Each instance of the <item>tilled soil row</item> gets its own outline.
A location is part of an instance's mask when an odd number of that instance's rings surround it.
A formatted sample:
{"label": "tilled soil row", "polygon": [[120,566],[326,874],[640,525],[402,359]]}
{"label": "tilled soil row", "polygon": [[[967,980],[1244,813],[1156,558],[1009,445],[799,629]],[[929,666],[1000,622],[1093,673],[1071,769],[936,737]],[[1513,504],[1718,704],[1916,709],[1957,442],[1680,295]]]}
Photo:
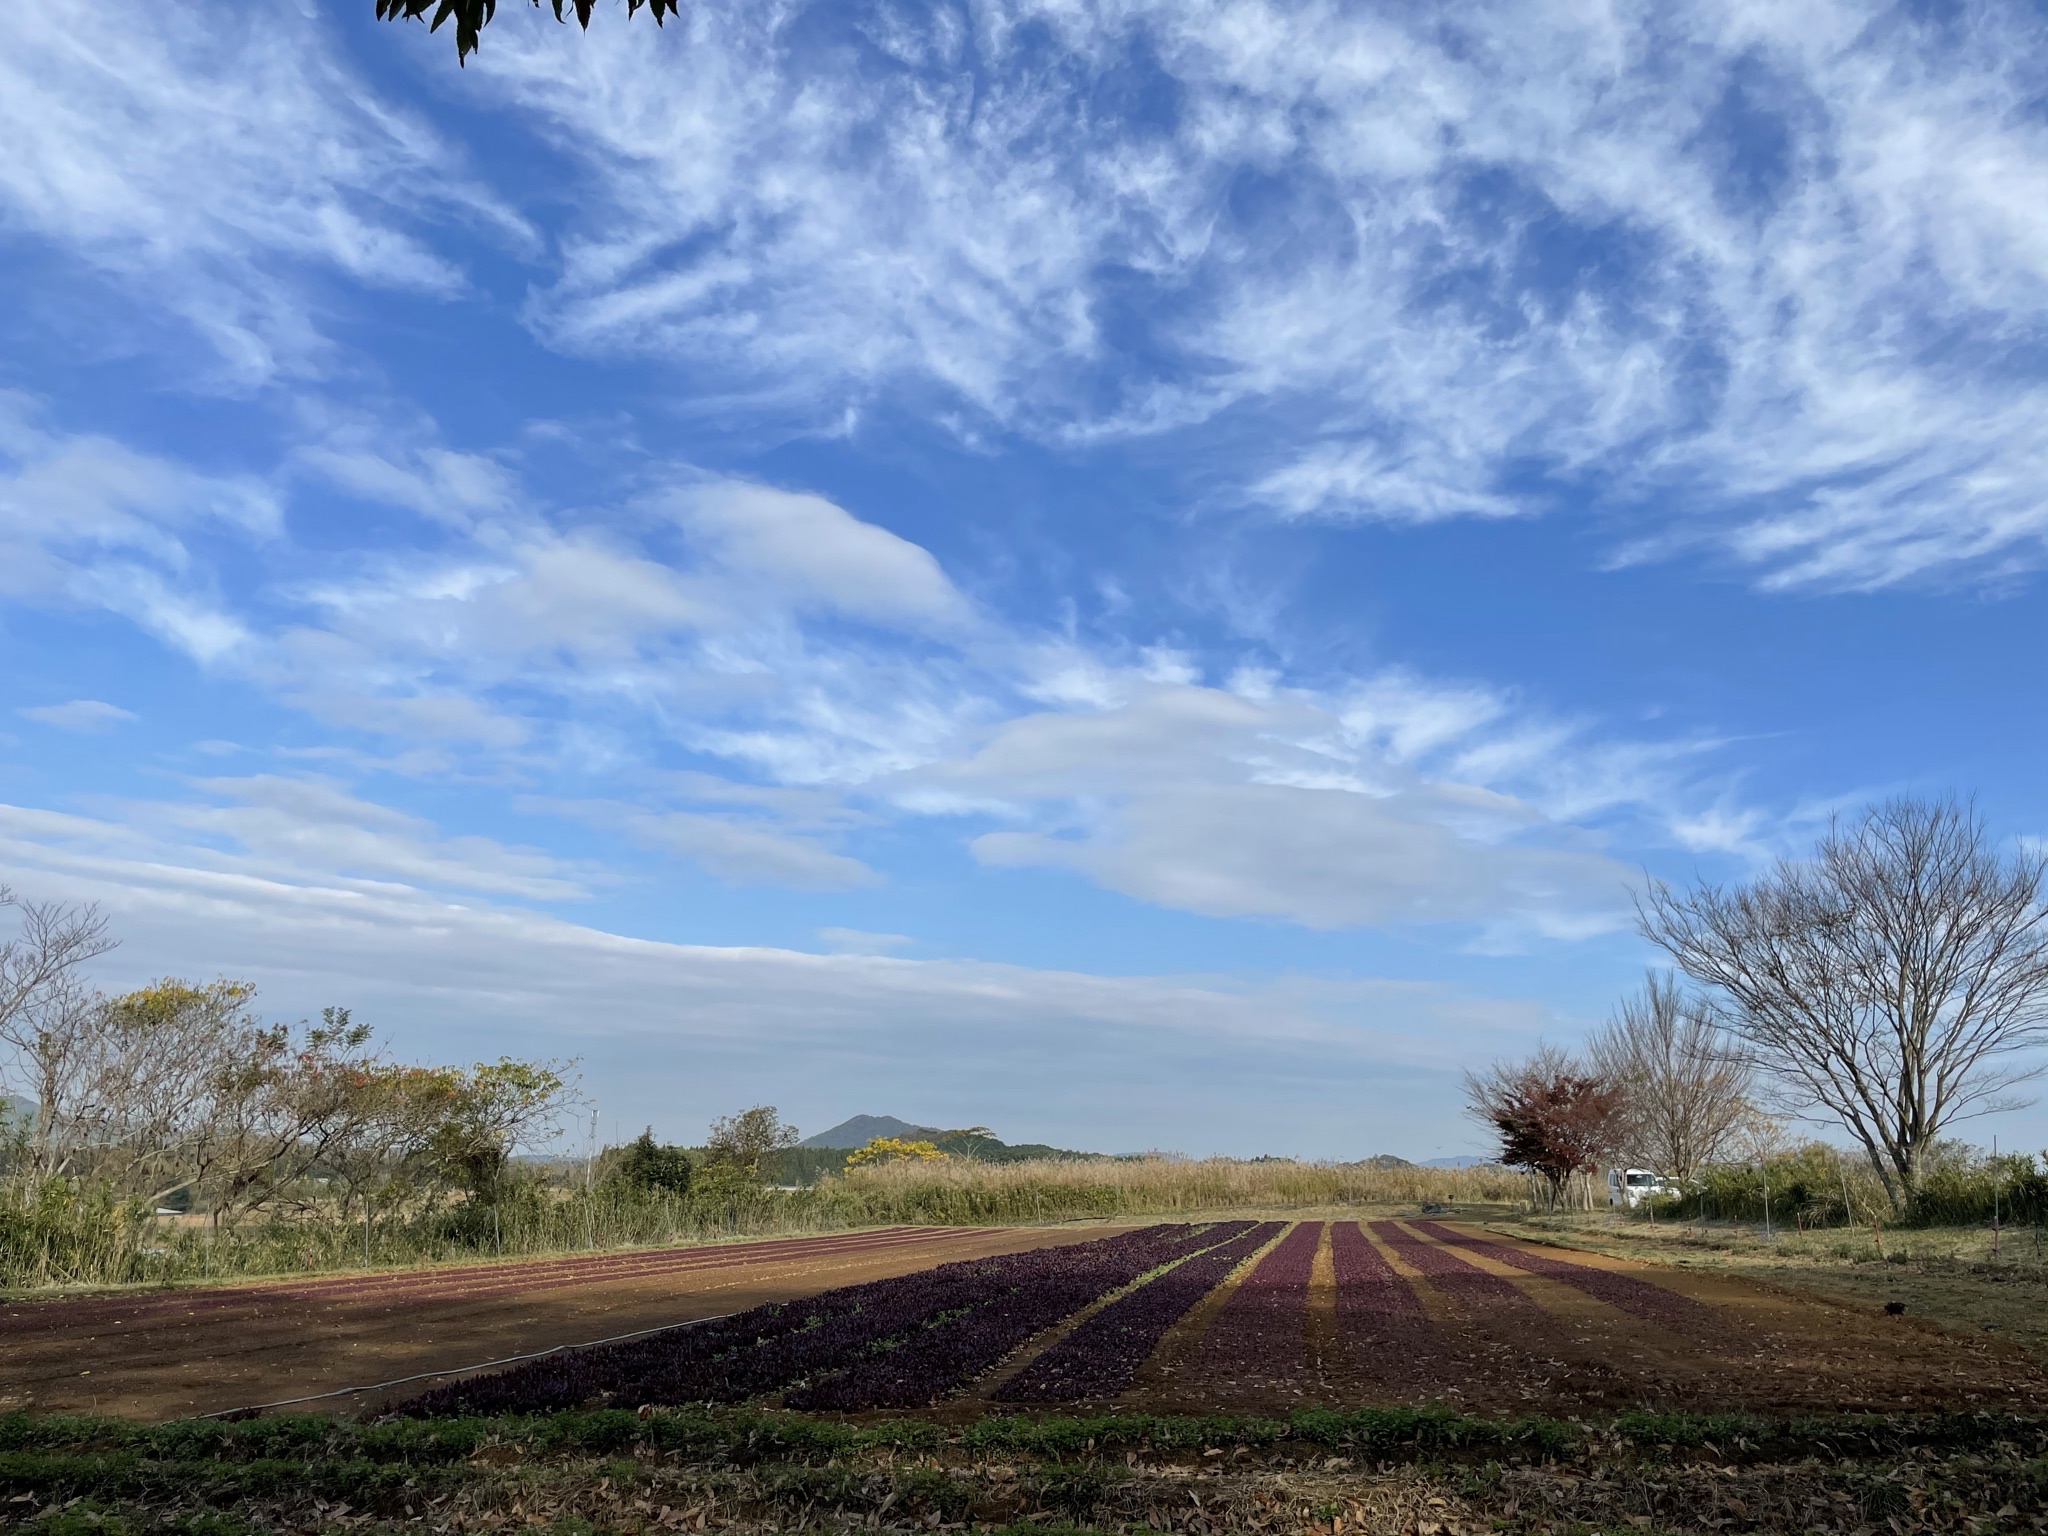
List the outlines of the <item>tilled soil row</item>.
{"label": "tilled soil row", "polygon": [[[12,1410],[109,1412],[155,1419],[301,1398],[633,1334],[918,1270],[947,1261],[1086,1241],[1116,1228],[915,1230],[750,1244],[751,1254],[718,1247],[580,1261],[483,1268],[509,1283],[297,1295],[298,1286],[255,1286],[193,1296],[104,1298],[88,1304],[43,1303],[33,1309],[51,1323],[0,1339],[0,1415]],[[337,1413],[395,1401],[433,1384],[319,1400],[317,1410]],[[148,1299],[174,1304],[129,1323],[135,1304]],[[233,1300],[234,1307],[184,1304]]]}
{"label": "tilled soil row", "polygon": [[[1709,1409],[1780,1411],[1996,1408],[2020,1412],[2048,1404],[2048,1373],[2016,1350],[1769,1292],[1735,1281],[1590,1262],[1438,1221],[1331,1223],[1325,1284],[1335,1286],[1318,1325],[1304,1257],[1301,1276],[1214,1309],[1203,1336],[1184,1343],[1170,1383],[1151,1371],[1118,1404],[1145,1411],[1284,1411],[1304,1404],[1445,1404],[1488,1413]],[[1300,1227],[1264,1261],[1278,1279],[1280,1250],[1311,1241]]]}
{"label": "tilled soil row", "polygon": [[299,1307],[307,1303],[467,1300],[514,1292],[525,1293],[702,1270],[741,1267],[817,1256],[915,1246],[985,1235],[991,1228],[898,1228],[712,1247],[701,1246],[419,1270],[307,1282],[296,1281],[17,1303],[0,1308],[0,1334],[118,1322],[131,1327],[162,1319]]}

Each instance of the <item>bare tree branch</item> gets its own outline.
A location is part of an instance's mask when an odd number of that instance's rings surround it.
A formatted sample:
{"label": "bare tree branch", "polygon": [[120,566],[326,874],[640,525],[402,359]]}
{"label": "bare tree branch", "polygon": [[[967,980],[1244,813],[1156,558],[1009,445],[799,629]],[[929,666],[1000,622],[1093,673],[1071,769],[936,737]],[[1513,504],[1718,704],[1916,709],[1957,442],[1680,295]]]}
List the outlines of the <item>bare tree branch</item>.
{"label": "bare tree branch", "polygon": [[1701,885],[1681,894],[1656,881],[1636,898],[1641,932],[1721,1000],[1726,1025],[1743,1039],[1795,1108],[1835,1118],[1856,1138],[1897,1210],[1913,1208],[1925,1152],[1955,1120],[2016,1105],[2012,1091],[2044,1070],[2017,1057],[2048,1042],[2048,913],[2041,901],[2048,861],[2036,853],[1998,857],[1974,808],[1954,801],[1902,798],[1870,808],[1853,827],[1833,826],[1810,861],[1785,861],[1746,886]]}
{"label": "bare tree branch", "polygon": [[1705,999],[1686,995],[1673,975],[1650,971],[1642,991],[1624,1000],[1614,1018],[1588,1042],[1588,1057],[1595,1071],[1621,1087],[1624,1098],[1617,1138],[1627,1159],[1687,1181],[1721,1154],[1750,1108],[1752,1071],[1749,1063],[1722,1031]]}
{"label": "bare tree branch", "polygon": [[116,947],[104,916],[96,906],[24,901],[12,889],[0,884],[0,910],[18,914],[18,933],[0,946],[0,1089],[18,1093],[34,1107],[35,1121],[29,1132],[31,1168],[42,1169],[49,1159],[60,1111],[58,1100],[77,1068],[76,1056],[84,1047],[81,1030],[93,1000],[77,972],[84,964]]}

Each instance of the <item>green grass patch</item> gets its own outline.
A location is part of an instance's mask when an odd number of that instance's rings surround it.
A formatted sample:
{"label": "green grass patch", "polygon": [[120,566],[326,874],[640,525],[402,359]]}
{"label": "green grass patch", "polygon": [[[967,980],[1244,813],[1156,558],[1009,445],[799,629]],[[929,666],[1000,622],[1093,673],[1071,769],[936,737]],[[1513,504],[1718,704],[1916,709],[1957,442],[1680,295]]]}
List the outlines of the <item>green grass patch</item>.
{"label": "green grass patch", "polygon": [[1628,1413],[1602,1420],[1486,1419],[1436,1408],[1301,1409],[1290,1417],[1141,1415],[992,1415],[958,1428],[914,1417],[858,1423],[791,1412],[738,1410],[598,1411],[362,1423],[309,1416],[270,1416],[234,1422],[187,1420],[155,1425],[78,1415],[0,1415],[0,1485],[27,1487],[58,1479],[81,1494],[146,1481],[156,1468],[200,1469],[226,1486],[253,1487],[287,1469],[347,1465],[351,1478],[376,1482],[369,1469],[444,1469],[461,1466],[487,1447],[510,1448],[532,1458],[611,1460],[643,1453],[730,1464],[813,1463],[876,1452],[957,1453],[1065,1461],[1105,1453],[1307,1448],[1399,1461],[1484,1457],[1551,1459],[1622,1448],[1645,1454],[1710,1450],[1721,1458],[1751,1454],[1885,1455],[1920,1449],[1947,1454],[2017,1448],[2027,1454],[2048,1454],[2048,1418],[1989,1413],[1772,1418],[1745,1414]]}

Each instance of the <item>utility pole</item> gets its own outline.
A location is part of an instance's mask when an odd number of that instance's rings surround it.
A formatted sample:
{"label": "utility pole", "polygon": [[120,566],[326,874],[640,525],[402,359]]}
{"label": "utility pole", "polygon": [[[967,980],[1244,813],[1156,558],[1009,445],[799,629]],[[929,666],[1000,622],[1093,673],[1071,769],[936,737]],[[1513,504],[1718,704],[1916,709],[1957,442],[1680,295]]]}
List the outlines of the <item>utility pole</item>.
{"label": "utility pole", "polygon": [[599,1109],[593,1104],[589,1138],[586,1151],[585,1190],[586,1247],[594,1250],[593,1170],[599,1123]]}
{"label": "utility pole", "polygon": [[1999,1156],[1998,1139],[1994,1134],[1993,1157],[1993,1202],[1994,1208],[1992,1257],[1995,1261],[1999,1255],[2000,1247],[2000,1185],[2002,1174],[1998,1161]]}

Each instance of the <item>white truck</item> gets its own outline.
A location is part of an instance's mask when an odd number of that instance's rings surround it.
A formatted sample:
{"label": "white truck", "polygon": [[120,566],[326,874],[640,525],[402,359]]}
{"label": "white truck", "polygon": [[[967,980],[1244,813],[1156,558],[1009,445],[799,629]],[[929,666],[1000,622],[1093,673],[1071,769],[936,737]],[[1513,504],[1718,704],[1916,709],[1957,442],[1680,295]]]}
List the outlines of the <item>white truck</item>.
{"label": "white truck", "polygon": [[1676,1192],[1676,1187],[1655,1171],[1637,1168],[1608,1169],[1606,1176],[1609,1207],[1620,1209],[1634,1209],[1644,1202],[1657,1196]]}

